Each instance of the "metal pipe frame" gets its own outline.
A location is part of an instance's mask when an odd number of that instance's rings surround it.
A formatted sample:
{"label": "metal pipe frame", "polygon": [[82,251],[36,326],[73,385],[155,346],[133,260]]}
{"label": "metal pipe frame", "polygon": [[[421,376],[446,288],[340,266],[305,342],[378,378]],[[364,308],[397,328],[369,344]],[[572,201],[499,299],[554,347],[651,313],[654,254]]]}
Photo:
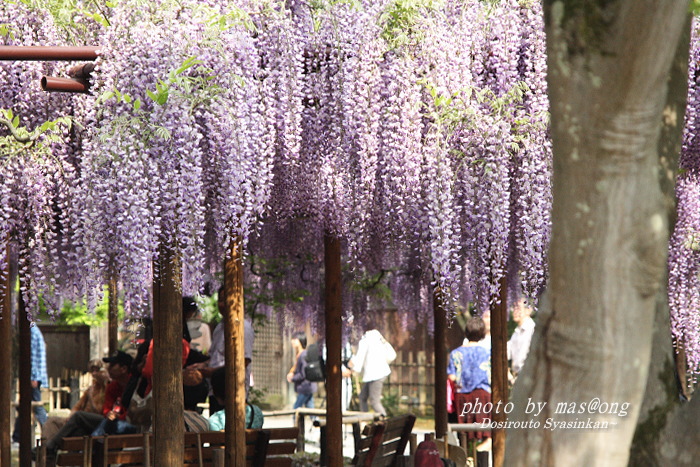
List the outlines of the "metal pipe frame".
{"label": "metal pipe frame", "polygon": [[62,78],[45,76],[41,78],[41,89],[48,92],[60,92],[83,93],[87,93],[89,89],[89,84],[87,81],[78,79]]}
{"label": "metal pipe frame", "polygon": [[0,46],[0,60],[7,61],[91,61],[97,59],[99,47],[95,46]]}

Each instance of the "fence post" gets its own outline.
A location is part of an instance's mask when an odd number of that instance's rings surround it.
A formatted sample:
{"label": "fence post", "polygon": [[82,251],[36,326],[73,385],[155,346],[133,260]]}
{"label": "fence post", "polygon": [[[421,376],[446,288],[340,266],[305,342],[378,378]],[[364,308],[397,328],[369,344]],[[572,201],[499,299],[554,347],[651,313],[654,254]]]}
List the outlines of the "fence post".
{"label": "fence post", "polygon": [[70,398],[70,408],[74,407],[80,399],[80,379],[74,376],[69,378]]}

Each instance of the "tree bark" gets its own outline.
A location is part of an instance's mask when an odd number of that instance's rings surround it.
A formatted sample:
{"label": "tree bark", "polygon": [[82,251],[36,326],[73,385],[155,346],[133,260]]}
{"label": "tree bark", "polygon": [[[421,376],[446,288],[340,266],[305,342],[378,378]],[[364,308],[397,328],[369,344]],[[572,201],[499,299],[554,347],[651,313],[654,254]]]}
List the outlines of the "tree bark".
{"label": "tree bark", "polygon": [[[549,87],[554,154],[553,227],[550,255],[550,283],[540,303],[540,314],[529,358],[514,388],[514,410],[509,419],[541,423],[538,429],[514,429],[509,432],[506,449],[507,465],[626,465],[649,368],[656,298],[664,275],[669,228],[658,176],[658,140],[671,62],[684,27],[689,5],[685,2],[662,0],[653,4],[631,0],[604,3],[592,1],[550,1],[545,4]],[[551,428],[550,422],[584,423],[583,428]],[[536,403],[546,403],[539,415],[528,411]]]}
{"label": "tree bark", "polygon": [[[5,355],[12,355],[12,317],[11,292],[10,263],[11,259],[9,242],[5,252],[5,267],[0,276],[0,354]],[[12,370],[12,365],[7,365],[4,377],[0,379],[0,465],[10,465],[11,455],[11,428],[10,424],[11,414]]]}
{"label": "tree bark", "polygon": [[341,252],[340,239],[326,232],[324,238],[325,294],[325,322],[327,355],[326,368],[326,392],[327,396],[326,417],[326,439],[325,454],[326,452],[329,467],[341,467],[343,463],[342,410],[341,389],[342,379],[341,374],[342,320],[342,287],[341,264]]}
{"label": "tree bark", "polygon": [[443,298],[440,289],[435,288],[433,298],[434,326],[434,351],[435,365],[434,369],[435,413],[435,434],[438,439],[443,438],[447,433],[448,420],[447,415],[446,373],[447,367],[446,328],[446,311],[443,305]]}
{"label": "tree bark", "polygon": [[246,466],[245,450],[240,447],[245,446],[245,411],[246,405],[244,339],[244,321],[245,317],[244,304],[244,298],[242,252],[241,240],[237,238],[231,242],[230,255],[225,261],[224,276],[224,290],[228,312],[224,318],[225,351],[226,373],[225,377],[226,385],[226,398],[225,407],[226,413],[234,416],[227,416],[225,426],[226,436],[225,465],[229,467],[233,466],[242,467]]}
{"label": "tree bark", "polygon": [[655,452],[654,461],[659,460],[657,465],[690,466],[696,466],[698,462],[698,433],[700,433],[700,397],[695,397],[688,403],[676,408],[669,419],[669,423],[662,432],[658,444],[658,448]]}
{"label": "tree bark", "polygon": [[153,313],[153,377],[152,386],[154,406],[153,420],[154,436],[154,466],[169,466],[182,465],[184,461],[184,402],[182,372],[182,301],[180,260],[171,248],[161,247],[157,276],[154,280],[153,289],[154,308]]}
{"label": "tree bark", "polygon": [[[663,429],[667,424],[670,415],[680,402],[680,397],[686,397],[687,389],[685,355],[675,353],[671,342],[667,282],[667,276],[662,280],[664,285],[658,293],[649,372],[639,418],[630,450],[629,466],[661,467],[665,465],[660,456]],[[675,184],[682,138],[684,116],[687,98],[688,64],[691,18],[688,14],[687,24],[675,54],[669,80],[669,92],[665,106],[658,148],[659,152],[659,169],[658,174],[670,225],[674,225],[676,216]]]}
{"label": "tree bark", "polygon": [[[502,279],[500,286],[500,296],[498,301],[492,305],[491,314],[491,339],[492,401],[494,409],[492,411],[492,421],[497,424],[505,422],[507,417],[504,407],[509,398],[507,344],[508,338],[508,309],[506,280]],[[506,444],[506,429],[493,429],[492,434],[492,443],[493,463],[494,467],[502,467],[504,464]]]}
{"label": "tree bark", "polygon": [[31,375],[31,336],[29,316],[26,309],[22,291],[22,281],[20,278],[20,292],[18,295],[18,316],[19,356],[19,406],[18,415],[20,419],[19,426],[20,449],[19,454],[20,465],[31,465],[31,449],[34,441],[31,428],[32,426],[32,398]]}
{"label": "tree bark", "polygon": [[117,279],[116,273],[111,273],[110,275],[108,289],[108,341],[109,355],[111,355],[118,350],[118,302]]}

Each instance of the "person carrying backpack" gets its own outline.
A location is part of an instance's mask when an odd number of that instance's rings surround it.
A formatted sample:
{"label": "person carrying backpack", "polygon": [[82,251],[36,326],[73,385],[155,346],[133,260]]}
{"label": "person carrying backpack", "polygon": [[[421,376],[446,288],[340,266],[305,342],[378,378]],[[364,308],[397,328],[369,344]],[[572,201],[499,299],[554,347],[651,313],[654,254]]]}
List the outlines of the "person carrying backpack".
{"label": "person carrying backpack", "polygon": [[295,363],[287,375],[287,381],[294,384],[295,391],[297,394],[297,398],[292,409],[296,409],[301,407],[314,408],[314,401],[313,397],[317,389],[317,383],[310,381],[307,377],[306,370],[308,366],[307,358],[307,339],[305,333],[301,332],[297,332],[292,336],[291,341],[296,357]]}

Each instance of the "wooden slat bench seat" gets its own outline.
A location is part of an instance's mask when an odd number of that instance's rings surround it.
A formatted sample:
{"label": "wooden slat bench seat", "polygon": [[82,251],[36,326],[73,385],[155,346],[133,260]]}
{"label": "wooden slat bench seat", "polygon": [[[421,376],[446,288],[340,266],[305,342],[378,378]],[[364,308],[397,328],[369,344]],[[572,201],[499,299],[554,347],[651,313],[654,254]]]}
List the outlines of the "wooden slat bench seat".
{"label": "wooden slat bench seat", "polygon": [[300,431],[299,427],[285,427],[283,428],[276,428],[264,429],[270,433],[269,443],[267,447],[267,455],[265,465],[267,467],[288,467],[292,465],[292,456],[295,452],[297,447],[297,441]]}
{"label": "wooden slat bench seat", "polygon": [[[398,464],[399,458],[403,455],[407,445],[416,419],[414,415],[408,414],[394,417],[365,426],[363,436],[356,436],[356,452],[352,464],[358,466],[393,466]],[[359,432],[359,424],[354,426],[354,431]]]}
{"label": "wooden slat bench seat", "polygon": [[[147,466],[153,466],[153,434],[117,435],[112,435],[97,437],[72,437],[63,439],[56,460],[56,466],[78,466],[89,467],[93,465],[108,466],[114,464],[129,464]],[[225,432],[210,432],[196,433],[186,432],[184,442],[184,465],[191,466],[206,466],[211,467],[213,463],[213,452],[217,449],[224,449],[225,443]],[[247,465],[254,467],[264,466],[270,434],[269,430],[246,430],[246,455]]]}

